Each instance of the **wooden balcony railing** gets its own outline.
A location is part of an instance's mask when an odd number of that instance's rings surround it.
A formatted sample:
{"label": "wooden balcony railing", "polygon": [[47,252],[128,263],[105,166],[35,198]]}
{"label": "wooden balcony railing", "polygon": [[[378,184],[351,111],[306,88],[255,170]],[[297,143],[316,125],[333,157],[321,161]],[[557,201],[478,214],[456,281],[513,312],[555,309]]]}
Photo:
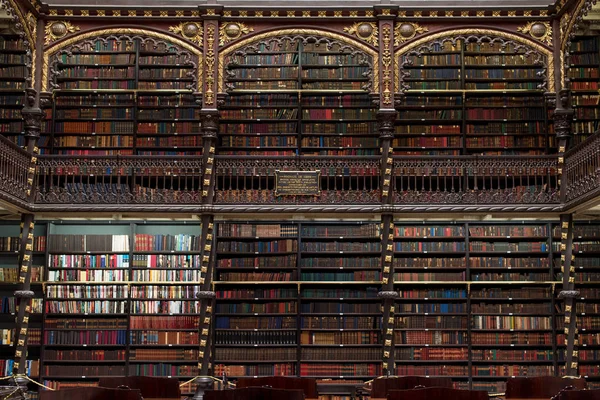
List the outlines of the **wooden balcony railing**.
{"label": "wooden balcony railing", "polygon": [[1,197],[7,200],[16,199],[22,202],[27,200],[27,193],[28,185],[27,180],[28,172],[31,162],[31,155],[27,152],[3,136],[0,136],[0,189]]}
{"label": "wooden balcony railing", "polygon": [[202,157],[130,156],[40,156],[38,163],[38,187],[36,195],[36,203],[45,204],[132,204],[200,204],[201,197]]}
{"label": "wooden balcony railing", "polygon": [[[380,203],[380,158],[376,156],[350,157],[274,157],[270,158],[256,157],[245,158],[226,156],[216,157],[216,196],[215,203],[220,204],[374,204]],[[321,175],[321,194],[314,196],[275,196],[275,172],[279,171],[319,171]]]}
{"label": "wooden balcony railing", "polygon": [[394,162],[394,176],[393,182],[395,204],[452,204],[461,205],[484,204],[560,204],[559,191],[557,185],[557,158],[553,156],[524,156],[504,157],[461,156],[451,157],[414,156],[410,157],[395,157]]}
{"label": "wooden balcony railing", "polygon": [[[395,157],[392,184],[393,205],[402,209],[412,206],[467,205],[507,205],[517,206],[524,205],[551,206],[546,210],[557,211],[563,203],[571,205],[600,194],[600,135],[598,133],[566,154],[563,184],[568,186],[564,200],[559,197],[557,156],[482,157],[478,156],[435,157]],[[71,205],[86,205],[86,209],[93,209],[95,205],[137,206],[165,204],[195,206],[202,204],[202,157],[156,156],[43,156],[38,157],[35,206],[44,210],[67,208]],[[214,204],[229,209],[236,204],[278,205],[362,205],[374,209],[381,204],[381,160],[378,156],[334,157],[250,157],[216,156],[214,167],[216,182]],[[27,174],[30,158],[27,153],[0,136],[0,199],[27,203]],[[279,171],[320,171],[321,194],[317,196],[275,196],[275,172]]]}
{"label": "wooden balcony railing", "polygon": [[565,156],[565,167],[563,181],[567,188],[564,201],[569,207],[580,204],[600,195],[600,130],[583,142],[568,151]]}

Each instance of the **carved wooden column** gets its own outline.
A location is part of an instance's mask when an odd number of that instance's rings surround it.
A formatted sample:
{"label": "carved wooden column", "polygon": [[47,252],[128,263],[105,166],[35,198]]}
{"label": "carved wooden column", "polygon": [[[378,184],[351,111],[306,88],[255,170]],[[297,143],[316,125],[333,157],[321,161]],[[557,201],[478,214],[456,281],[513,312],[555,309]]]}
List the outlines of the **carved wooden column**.
{"label": "carved wooden column", "polygon": [[[15,355],[13,369],[13,375],[24,375],[26,371],[26,367],[28,336],[29,332],[28,328],[31,311],[31,303],[34,293],[31,289],[30,283],[31,279],[31,267],[33,251],[34,233],[34,214],[21,214],[20,248],[18,261],[19,269],[19,277],[20,289],[14,292],[18,311],[15,328],[15,338],[14,345]],[[22,377],[17,377],[16,382],[19,386],[23,398],[28,398],[25,396],[27,384],[27,380]]]}
{"label": "carved wooden column", "polygon": [[[215,189],[215,158],[218,128],[219,114],[217,109],[218,51],[219,20],[222,7],[216,6],[207,6],[200,9],[203,19],[203,28],[204,68],[202,88],[202,109],[200,113],[201,125],[201,132],[203,139],[203,156],[202,201],[203,205],[213,205]],[[199,335],[200,347],[198,364],[200,377],[196,382],[198,386],[194,399],[202,399],[204,390],[212,388],[212,380],[205,377],[212,374],[211,356],[212,338],[212,322],[214,310],[215,294],[212,288],[212,281],[214,258],[214,214],[202,214],[202,236],[201,240],[202,256],[201,270],[203,275],[200,284],[202,290],[197,293],[197,297],[200,301],[199,318]]]}
{"label": "carved wooden column", "polygon": [[554,113],[554,127],[558,144],[558,184],[560,192],[560,199],[564,202],[565,196],[568,189],[568,183],[562,179],[564,168],[564,155],[568,148],[570,140],[572,136],[572,129],[571,124],[573,119],[574,113],[570,103],[570,90],[566,89],[561,89],[559,92],[557,102],[557,106]]}
{"label": "carved wooden column", "polygon": [[574,256],[573,255],[573,214],[564,214],[560,216],[561,245],[560,243],[561,259],[561,272],[563,272],[563,284],[562,289],[559,294],[559,298],[564,299],[564,327],[566,349],[565,360],[566,368],[565,372],[567,376],[574,377],[578,375],[578,347],[576,316],[576,298],[579,294],[574,285],[575,279],[575,268],[573,265]]}
{"label": "carved wooden column", "polygon": [[379,108],[377,116],[381,153],[381,202],[384,207],[382,217],[381,227],[382,263],[382,287],[378,295],[382,302],[382,309],[383,317],[381,325],[383,347],[382,362],[382,375],[394,375],[395,371],[394,328],[395,322],[395,300],[399,294],[394,290],[393,255],[394,230],[393,217],[390,206],[393,202],[392,186],[393,168],[393,155],[392,140],[397,113],[394,107],[394,97],[393,90],[395,70],[393,61],[394,47],[394,23],[397,7],[389,6],[374,7],[377,14],[379,35],[379,96],[378,100]]}
{"label": "carved wooden column", "polygon": [[394,227],[392,214],[382,214],[381,232],[382,254],[382,288],[378,295],[382,302],[383,318],[381,324],[382,340],[383,344],[382,367],[382,375],[394,375],[395,369],[394,327],[395,325],[395,300],[399,295],[394,289],[393,257]]}

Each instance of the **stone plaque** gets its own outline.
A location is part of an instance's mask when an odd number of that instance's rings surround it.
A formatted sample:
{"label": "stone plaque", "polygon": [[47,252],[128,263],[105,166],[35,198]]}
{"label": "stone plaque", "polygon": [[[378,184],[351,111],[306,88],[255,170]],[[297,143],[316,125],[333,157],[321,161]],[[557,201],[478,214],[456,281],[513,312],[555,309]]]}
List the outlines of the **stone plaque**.
{"label": "stone plaque", "polygon": [[277,170],[275,174],[276,178],[275,187],[275,196],[293,195],[308,196],[320,195],[320,179],[321,171],[281,171]]}

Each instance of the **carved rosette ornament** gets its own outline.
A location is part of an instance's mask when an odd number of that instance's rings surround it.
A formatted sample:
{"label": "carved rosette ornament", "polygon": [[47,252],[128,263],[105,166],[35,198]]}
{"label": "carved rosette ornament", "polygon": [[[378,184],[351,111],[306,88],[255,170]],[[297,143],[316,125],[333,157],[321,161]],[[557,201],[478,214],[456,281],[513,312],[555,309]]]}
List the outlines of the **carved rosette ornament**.
{"label": "carved rosette ornament", "polygon": [[219,31],[219,45],[222,46],[229,42],[239,39],[242,36],[254,31],[254,28],[246,26],[244,23],[238,22],[225,22],[220,25]]}
{"label": "carved rosette ornament", "polygon": [[376,24],[372,22],[357,22],[350,26],[344,28],[344,32],[347,32],[348,34],[353,35],[364,41],[368,42],[372,45],[377,47],[379,43],[378,34],[378,29]]}
{"label": "carved rosette ornament", "polygon": [[416,23],[409,22],[405,22],[397,25],[395,29],[394,34],[395,39],[394,41],[394,45],[397,46],[405,42],[414,38],[418,35],[429,31],[428,27],[423,27]]}
{"label": "carved rosette ornament", "polygon": [[525,25],[517,28],[518,32],[529,35],[533,38],[547,44],[547,45],[552,46],[552,29],[549,23],[545,21],[544,22],[534,21],[535,22],[530,22]]}
{"label": "carved rosette ornament", "polygon": [[45,45],[48,45],[55,41],[59,40],[65,37],[70,33],[76,32],[80,30],[80,27],[74,25],[67,21],[51,21],[47,23],[45,29]]}
{"label": "carved rosette ornament", "polygon": [[169,31],[170,31],[183,37],[188,40],[201,45],[203,44],[203,28],[201,23],[195,22],[183,22],[177,25],[169,27]]}

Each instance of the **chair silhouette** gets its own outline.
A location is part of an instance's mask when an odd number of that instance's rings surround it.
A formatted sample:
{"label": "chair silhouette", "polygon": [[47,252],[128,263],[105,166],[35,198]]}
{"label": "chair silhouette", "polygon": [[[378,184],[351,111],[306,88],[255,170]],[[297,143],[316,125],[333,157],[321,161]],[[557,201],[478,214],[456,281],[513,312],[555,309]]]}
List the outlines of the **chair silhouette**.
{"label": "chair silhouette", "polygon": [[429,387],[427,388],[418,388],[410,390],[390,390],[387,396],[387,400],[438,400],[442,399],[447,400],[488,400],[488,391],[476,391],[456,389],[444,387]]}
{"label": "chair silhouette", "polygon": [[224,390],[220,391],[212,390],[206,391],[204,394],[203,400],[304,400],[304,394],[302,390],[296,389],[291,390],[285,389],[279,389],[264,387],[246,387],[244,388],[238,388],[231,390]]}
{"label": "chair silhouette", "polygon": [[294,389],[303,391],[304,395],[307,399],[318,399],[318,390],[316,380],[315,378],[285,377],[287,376],[266,376],[268,377],[248,378],[239,378],[236,384],[236,388],[254,387],[265,386],[280,389],[286,389],[290,390]]}
{"label": "chair silhouette", "polygon": [[600,390],[565,390],[560,392],[557,400],[600,400]]}
{"label": "chair silhouette", "polygon": [[548,399],[558,394],[564,387],[571,386],[576,389],[587,389],[587,384],[584,378],[565,378],[549,376],[541,377],[520,377],[508,378],[505,396],[506,399],[515,398],[546,398]]}
{"label": "chair silhouette", "polygon": [[140,389],[142,396],[150,398],[166,398],[181,399],[181,393],[179,385],[180,381],[176,378],[158,377],[134,376],[130,376],[128,377],[110,377],[100,378],[98,386],[110,388],[116,388],[121,386],[125,386],[132,389]]}
{"label": "chair silhouette", "polygon": [[405,390],[412,389],[416,387],[437,387],[452,388],[453,386],[451,378],[439,377],[435,378],[431,378],[420,376],[404,376],[400,377],[383,377],[375,379],[372,383],[371,398],[385,398],[390,390]]}
{"label": "chair silhouette", "polygon": [[108,399],[115,400],[143,400],[140,390],[107,388],[99,387],[81,387],[79,388],[73,388],[57,390],[58,391],[42,390],[39,393],[39,400],[104,400]]}

